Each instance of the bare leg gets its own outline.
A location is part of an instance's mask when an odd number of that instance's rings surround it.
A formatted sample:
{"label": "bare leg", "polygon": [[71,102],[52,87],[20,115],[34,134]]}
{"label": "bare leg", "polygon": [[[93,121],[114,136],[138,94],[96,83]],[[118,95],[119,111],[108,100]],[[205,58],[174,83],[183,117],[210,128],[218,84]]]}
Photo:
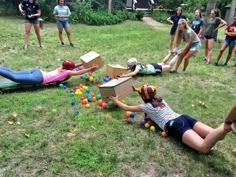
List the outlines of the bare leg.
{"label": "bare leg", "polygon": [[194,125],[193,129],[196,133],[204,139],[208,134],[214,130],[214,129],[205,124],[201,123],[202,122],[198,122]]}
{"label": "bare leg", "polygon": [[163,57],[165,58],[163,59],[161,64],[164,65],[166,64],[169,59],[171,55],[171,52],[169,52],[167,56]]}
{"label": "bare leg", "polygon": [[233,49],[234,51],[234,46],[229,46],[228,54],[225,62],[224,65],[227,65],[232,55]]}
{"label": "bare leg", "polygon": [[183,135],[182,139],[183,143],[184,143],[190,147],[198,151],[205,153],[209,153],[213,146],[219,141],[223,139],[228,132],[226,131],[224,131],[224,124],[221,124],[218,128],[214,129],[209,133],[208,134],[204,139],[197,133],[193,130],[191,129],[185,132]]}
{"label": "bare leg", "polygon": [[34,26],[33,24],[34,28],[37,38],[40,48],[42,46],[41,41],[40,30],[40,28],[39,24],[34,24]]}
{"label": "bare leg", "polygon": [[32,25],[31,23],[25,23],[25,46],[28,46],[28,44],[30,32]]}
{"label": "bare leg", "polygon": [[185,72],[187,68],[189,63],[190,58],[197,53],[197,50],[192,51],[190,50],[185,57],[184,64],[183,72],[184,70]]}
{"label": "bare leg", "polygon": [[234,52],[234,67],[236,67],[236,49]]}
{"label": "bare leg", "polygon": [[207,59],[208,53],[208,41],[209,40],[205,39],[205,59]]}
{"label": "bare leg", "polygon": [[71,45],[72,42],[70,30],[69,26],[68,28],[65,28],[66,33],[69,41]]}
{"label": "bare leg", "polygon": [[162,65],[162,72],[167,72],[171,70],[176,62],[179,56],[177,55],[175,55],[171,61],[170,61],[168,65]]}
{"label": "bare leg", "polygon": [[58,28],[58,33],[59,39],[61,43],[65,43],[63,41],[62,31],[63,33],[63,28]]}
{"label": "bare leg", "polygon": [[175,71],[177,72],[180,65],[181,64],[184,57],[187,53],[188,51],[184,53],[179,54],[181,55],[178,54],[179,57],[178,58],[177,65],[176,63]]}
{"label": "bare leg", "polygon": [[173,44],[175,35],[171,35],[170,37],[169,50],[171,51],[173,48]]}
{"label": "bare leg", "polygon": [[215,42],[214,39],[210,39],[212,40],[208,40],[208,51],[207,60],[207,64],[209,64],[212,56],[213,48]]}
{"label": "bare leg", "polygon": [[226,43],[223,43],[219,52],[217,56],[217,59],[215,64],[218,65],[218,63],[223,53],[228,46]]}

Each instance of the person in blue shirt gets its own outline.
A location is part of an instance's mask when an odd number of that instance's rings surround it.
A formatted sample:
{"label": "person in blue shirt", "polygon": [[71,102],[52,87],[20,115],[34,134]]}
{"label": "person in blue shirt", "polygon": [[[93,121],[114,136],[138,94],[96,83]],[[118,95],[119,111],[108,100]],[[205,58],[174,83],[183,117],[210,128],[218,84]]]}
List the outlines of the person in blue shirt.
{"label": "person in blue shirt", "polygon": [[191,27],[197,35],[200,39],[201,38],[201,34],[203,29],[203,26],[204,22],[202,18],[201,11],[202,10],[198,9],[196,10],[195,11],[195,17],[191,22]]}
{"label": "person in blue shirt", "polygon": [[170,36],[169,51],[172,51],[173,47],[173,44],[175,35],[178,25],[179,18],[180,19],[184,19],[188,22],[189,21],[187,17],[183,15],[182,14],[182,7],[177,7],[175,14],[170,17],[167,18],[167,21],[172,24],[172,26],[170,32]]}
{"label": "person in blue shirt", "polygon": [[74,47],[74,43],[73,45],[70,31],[70,27],[69,20],[71,13],[69,7],[65,5],[65,1],[63,0],[58,0],[58,5],[54,7],[54,9],[53,13],[55,16],[57,20],[57,24],[59,39],[61,43],[61,46],[64,47],[64,43],[62,34],[63,30],[64,29],[67,35],[67,37],[69,41],[71,47]]}

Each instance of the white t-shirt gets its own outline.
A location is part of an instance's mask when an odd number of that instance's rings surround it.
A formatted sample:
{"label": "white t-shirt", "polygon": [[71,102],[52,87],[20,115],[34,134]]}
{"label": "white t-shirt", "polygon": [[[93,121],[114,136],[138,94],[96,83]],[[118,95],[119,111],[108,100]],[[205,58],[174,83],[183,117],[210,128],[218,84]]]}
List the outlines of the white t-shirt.
{"label": "white t-shirt", "polygon": [[154,121],[163,131],[165,128],[165,126],[168,121],[176,118],[180,116],[181,115],[177,113],[172,110],[164,100],[163,100],[159,107],[154,108],[151,103],[140,104],[142,109],[144,113],[145,112],[152,121]]}

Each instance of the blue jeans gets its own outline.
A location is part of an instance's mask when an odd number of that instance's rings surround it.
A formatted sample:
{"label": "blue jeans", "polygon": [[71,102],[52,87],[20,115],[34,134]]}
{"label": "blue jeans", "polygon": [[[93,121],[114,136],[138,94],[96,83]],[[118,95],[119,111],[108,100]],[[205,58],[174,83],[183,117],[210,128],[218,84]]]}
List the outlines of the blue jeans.
{"label": "blue jeans", "polygon": [[58,20],[57,23],[57,27],[60,28],[67,28],[71,25],[69,25],[69,21],[67,20]]}
{"label": "blue jeans", "polygon": [[15,82],[22,84],[27,84],[31,85],[42,84],[43,82],[43,77],[42,72],[38,69],[27,70],[21,71],[13,71],[8,68],[4,67],[0,67],[0,75]]}

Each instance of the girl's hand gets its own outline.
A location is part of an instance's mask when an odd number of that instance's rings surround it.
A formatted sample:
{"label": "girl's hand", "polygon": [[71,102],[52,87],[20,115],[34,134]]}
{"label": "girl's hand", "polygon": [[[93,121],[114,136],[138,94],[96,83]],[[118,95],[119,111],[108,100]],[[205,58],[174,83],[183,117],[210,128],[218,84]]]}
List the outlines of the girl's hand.
{"label": "girl's hand", "polygon": [[109,97],[111,101],[116,102],[114,101],[118,100],[118,95],[114,96],[111,96]]}

